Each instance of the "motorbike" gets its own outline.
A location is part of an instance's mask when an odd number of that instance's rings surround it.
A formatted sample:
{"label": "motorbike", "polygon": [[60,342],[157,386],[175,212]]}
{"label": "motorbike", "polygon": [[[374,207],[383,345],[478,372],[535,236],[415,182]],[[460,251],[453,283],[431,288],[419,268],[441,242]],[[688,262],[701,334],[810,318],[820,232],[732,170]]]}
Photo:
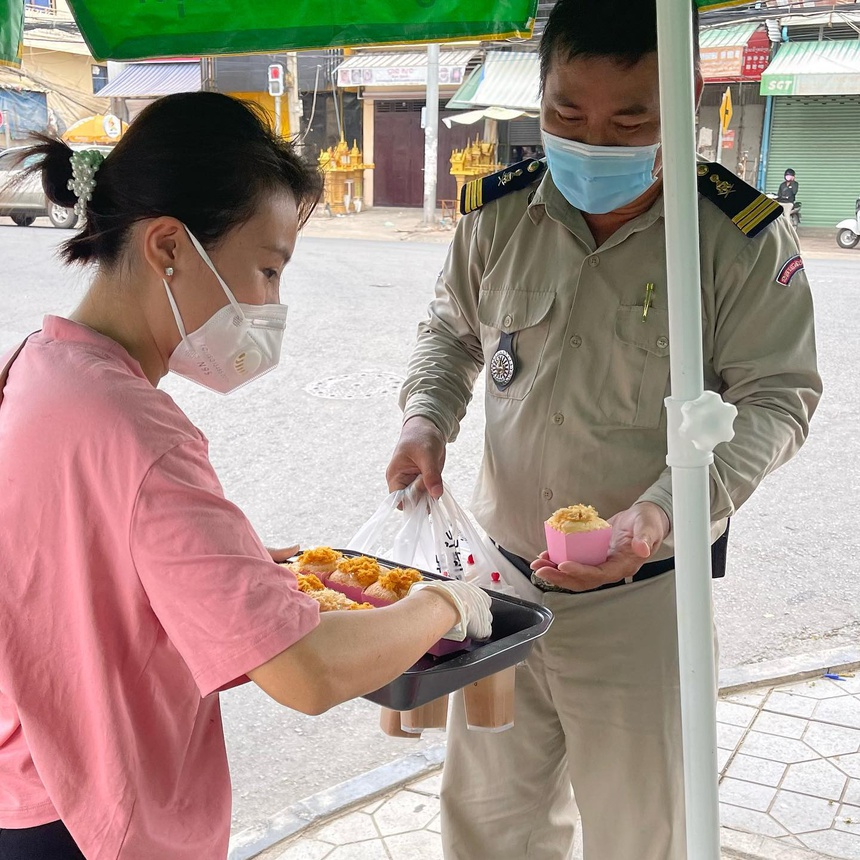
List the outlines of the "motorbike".
{"label": "motorbike", "polygon": [[836,242],[840,248],[851,249],[857,246],[860,241],[860,197],[855,201],[855,217],[841,221],[837,226]]}
{"label": "motorbike", "polygon": [[774,193],[767,196],[777,201],[783,207],[785,215],[791,224],[795,229],[799,228],[801,221],[801,211],[802,203],[797,201],[791,202],[780,200]]}

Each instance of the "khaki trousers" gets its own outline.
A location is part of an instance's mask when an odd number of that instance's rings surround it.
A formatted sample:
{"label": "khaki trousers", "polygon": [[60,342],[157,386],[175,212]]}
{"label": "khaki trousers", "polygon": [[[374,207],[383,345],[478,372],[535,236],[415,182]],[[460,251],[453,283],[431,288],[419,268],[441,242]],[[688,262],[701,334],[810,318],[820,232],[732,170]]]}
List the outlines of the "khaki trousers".
{"label": "khaki trousers", "polygon": [[466,730],[462,693],[455,696],[448,727],[448,740],[442,792],[442,834],[445,860],[568,860],[572,853],[577,805],[581,814],[584,860],[686,860],[682,750],[674,571],[645,581],[584,595],[544,594],[543,601],[556,615],[552,626],[526,663],[517,668],[515,728],[496,735]]}

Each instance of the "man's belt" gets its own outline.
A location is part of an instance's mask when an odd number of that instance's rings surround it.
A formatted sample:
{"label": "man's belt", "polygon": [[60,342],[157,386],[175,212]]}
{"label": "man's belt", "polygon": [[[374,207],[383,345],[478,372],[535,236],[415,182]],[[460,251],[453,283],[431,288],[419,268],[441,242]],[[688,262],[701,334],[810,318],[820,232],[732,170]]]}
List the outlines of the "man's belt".
{"label": "man's belt", "polygon": [[[593,589],[575,592],[538,579],[532,579],[533,572],[528,561],[506,550],[501,545],[495,544],[502,555],[516,567],[522,574],[528,578],[542,591],[575,594],[589,593],[613,588],[627,584],[626,580],[605,584]],[[712,578],[720,578],[725,577],[729,528],[728,522],[726,530],[711,546]],[[639,582],[650,579],[668,572],[675,568],[675,561],[674,556],[666,559],[644,564],[632,578],[632,582]]]}

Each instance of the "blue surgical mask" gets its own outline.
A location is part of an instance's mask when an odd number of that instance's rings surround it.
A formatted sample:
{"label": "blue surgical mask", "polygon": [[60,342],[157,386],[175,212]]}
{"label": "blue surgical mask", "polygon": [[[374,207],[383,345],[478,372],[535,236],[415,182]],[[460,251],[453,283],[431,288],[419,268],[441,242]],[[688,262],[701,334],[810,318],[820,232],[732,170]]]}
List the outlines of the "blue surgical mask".
{"label": "blue surgical mask", "polygon": [[591,214],[604,214],[626,206],[646,192],[656,181],[654,167],[660,144],[635,147],[613,146],[594,146],[558,137],[542,131],[545,152],[553,182],[570,204],[581,211]]}

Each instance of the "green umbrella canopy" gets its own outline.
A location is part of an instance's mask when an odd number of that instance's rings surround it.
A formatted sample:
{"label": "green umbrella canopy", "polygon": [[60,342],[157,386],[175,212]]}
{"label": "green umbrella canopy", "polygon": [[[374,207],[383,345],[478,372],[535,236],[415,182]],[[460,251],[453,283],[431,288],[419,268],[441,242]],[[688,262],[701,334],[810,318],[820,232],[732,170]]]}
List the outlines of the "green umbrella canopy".
{"label": "green umbrella canopy", "polygon": [[242,0],[90,0],[71,0],[70,4],[82,32],[95,58],[125,60],[150,57],[187,56],[271,52],[300,49],[411,42],[434,42],[483,38],[527,37],[531,33],[538,0],[344,0],[270,0],[266,3],[250,3]]}
{"label": "green umbrella canopy", "polygon": [[[72,10],[94,57],[98,59],[134,60],[143,58],[248,53],[392,43],[415,43],[487,38],[526,37],[531,33],[538,0],[271,0],[267,3],[252,4],[239,0],[69,0]],[[19,65],[24,0],[0,0],[0,63]],[[742,5],[745,0],[696,0],[702,10]]]}

